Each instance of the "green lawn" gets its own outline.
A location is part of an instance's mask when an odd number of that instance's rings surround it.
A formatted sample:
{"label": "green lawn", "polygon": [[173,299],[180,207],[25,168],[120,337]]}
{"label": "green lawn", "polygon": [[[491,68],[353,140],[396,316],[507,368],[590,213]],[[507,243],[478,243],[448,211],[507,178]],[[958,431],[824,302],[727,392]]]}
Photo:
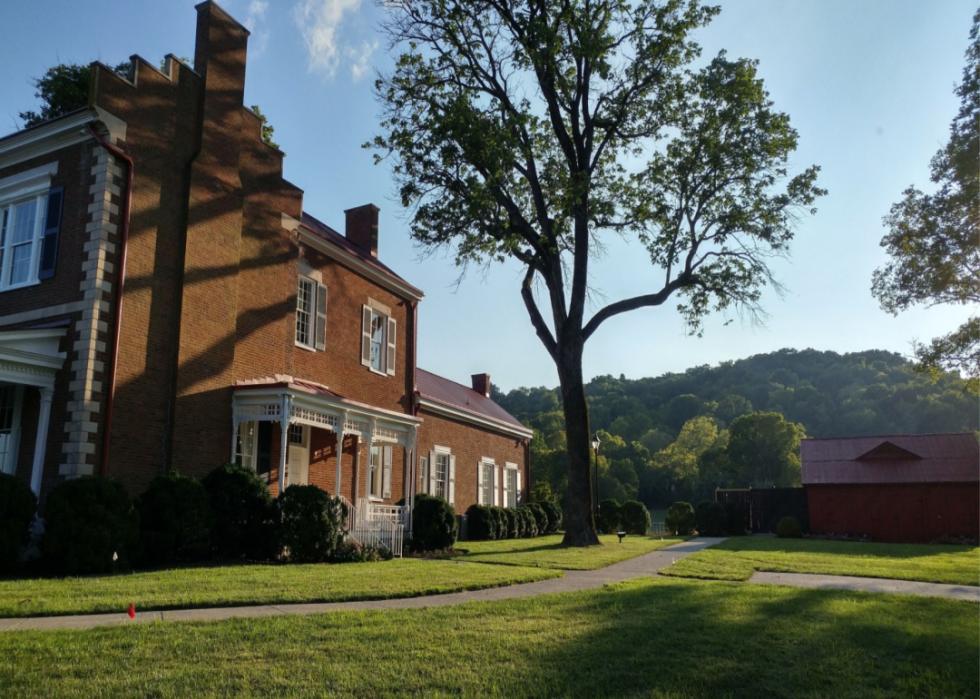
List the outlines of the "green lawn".
{"label": "green lawn", "polygon": [[490,696],[641,696],[977,697],[980,670],[976,605],[949,600],[672,579],[649,579],[592,591],[449,608],[265,618],[207,623],[161,623],[71,631],[0,633],[0,684],[7,696],[181,696],[388,695],[392,694]]}
{"label": "green lawn", "polygon": [[124,611],[133,602],[140,610],[278,603],[338,601],[405,597],[498,586],[559,576],[558,571],[407,558],[374,563],[283,565],[239,565],[179,569],[85,578],[0,580],[0,617],[91,613]]}
{"label": "green lawn", "polygon": [[491,541],[474,541],[458,542],[457,549],[468,551],[463,560],[474,562],[572,570],[590,570],[599,568],[681,542],[684,538],[666,538],[626,536],[621,545],[616,535],[600,535],[603,545],[583,548],[561,547],[562,535],[551,535],[534,538]]}
{"label": "green lawn", "polygon": [[792,572],[890,578],[931,582],[974,585],[980,584],[980,548],[965,546],[846,542],[811,539],[788,539],[755,536],[731,538],[720,544],[683,559],[660,572],[664,575],[725,580],[746,580],[756,571]]}

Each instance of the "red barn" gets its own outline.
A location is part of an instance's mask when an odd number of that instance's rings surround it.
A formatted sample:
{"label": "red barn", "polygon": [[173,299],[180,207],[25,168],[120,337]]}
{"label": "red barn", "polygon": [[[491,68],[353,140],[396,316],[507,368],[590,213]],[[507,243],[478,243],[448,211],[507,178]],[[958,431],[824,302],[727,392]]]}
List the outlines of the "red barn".
{"label": "red barn", "polygon": [[807,493],[810,529],[813,533],[867,536],[875,540],[901,542],[924,542],[963,537],[977,539],[980,534],[980,453],[976,437],[970,433],[902,435],[832,439],[806,439],[801,443],[802,481]]}

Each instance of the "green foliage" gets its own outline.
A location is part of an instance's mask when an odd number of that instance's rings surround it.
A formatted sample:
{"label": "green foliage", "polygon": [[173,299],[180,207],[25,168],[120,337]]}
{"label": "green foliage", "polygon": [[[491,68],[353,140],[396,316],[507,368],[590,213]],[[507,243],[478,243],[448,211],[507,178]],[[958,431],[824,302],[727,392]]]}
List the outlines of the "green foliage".
{"label": "green foliage", "polygon": [[778,521],[776,529],[776,535],[780,538],[799,538],[803,535],[800,523],[795,517],[789,516],[784,516]]}
{"label": "green foliage", "polygon": [[343,536],[344,504],[315,485],[290,485],[278,498],[278,507],[280,515],[280,543],[288,552],[289,560],[294,562],[309,563],[321,562],[331,559],[335,554]]}
{"label": "green foliage", "polygon": [[466,512],[467,532],[467,538],[470,540],[492,540],[497,538],[497,520],[490,506],[475,504],[469,507]]}
{"label": "green foliage", "polygon": [[524,505],[534,518],[535,528],[538,535],[549,533],[549,517],[541,503],[533,502]]}
{"label": "green foliage", "polygon": [[263,113],[258,105],[252,105],[249,109],[258,119],[260,123],[261,136],[263,143],[279,150],[279,146],[274,139],[274,128],[269,122],[267,116]]}
{"label": "green foliage", "polygon": [[679,501],[674,503],[668,508],[665,519],[665,525],[668,531],[672,532],[678,535],[688,535],[692,533],[696,523],[694,508],[690,503],[683,501]]}
{"label": "green foliage", "polygon": [[557,502],[553,501],[547,501],[541,504],[547,516],[547,523],[546,533],[552,534],[561,530],[563,513]]}
{"label": "green foliage", "polygon": [[199,481],[172,472],[152,480],[145,492],[137,498],[136,507],[139,514],[141,563],[148,566],[161,567],[204,560],[210,553],[211,515],[207,492]]}
{"label": "green foliage", "polygon": [[46,567],[52,573],[62,575],[79,575],[110,572],[128,568],[138,539],[138,516],[123,486],[116,481],[89,476],[65,481],[57,485],[48,496],[44,506],[45,528],[41,546]]}
{"label": "green foliage", "polygon": [[27,543],[31,525],[36,511],[37,503],[36,498],[27,484],[11,475],[0,474],[0,575],[12,572],[17,568],[22,547]]}
{"label": "green foliage", "polygon": [[506,522],[506,535],[497,538],[518,538],[522,536],[522,522],[515,508],[501,508]]}
{"label": "green foliage", "polygon": [[620,511],[620,516],[623,528],[628,534],[639,535],[641,536],[646,535],[650,528],[651,522],[651,517],[649,512],[644,503],[634,500],[624,502]]}
{"label": "green foliage", "polygon": [[757,412],[741,416],[732,422],[727,452],[735,482],[754,487],[775,487],[800,485],[799,443],[805,435],[802,426],[789,422],[779,413],[767,412]]}
{"label": "green foliage", "polygon": [[355,563],[378,562],[392,559],[394,554],[382,545],[368,545],[355,541],[347,541],[341,540],[335,548],[330,560],[336,563]]}
{"label": "green foliage", "polygon": [[520,523],[521,532],[521,536],[527,538],[538,536],[538,527],[537,518],[535,514],[528,505],[522,505],[516,508]]}
{"label": "green foliage", "polygon": [[528,501],[532,503],[542,503],[556,502],[557,499],[549,482],[545,480],[538,480],[530,490],[528,496]]}
{"label": "green foliage", "polygon": [[[649,507],[665,507],[677,498],[697,502],[712,499],[716,487],[746,487],[752,474],[734,469],[728,453],[729,430],[734,419],[754,411],[782,413],[788,421],[801,424],[809,436],[817,437],[926,432],[973,431],[979,429],[975,395],[969,383],[950,373],[937,374],[935,380],[917,371],[914,365],[892,352],[872,351],[841,355],[831,352],[783,350],[710,367],[694,367],[686,372],[636,380],[599,375],[586,386],[592,424],[603,440],[599,461],[600,496],[641,500]],[[561,415],[553,410],[558,398],[557,389],[521,388],[496,397],[503,407],[536,430],[531,445],[536,484],[547,481],[558,495],[565,493],[567,459]],[[610,432],[612,423],[634,430],[620,435]],[[705,412],[691,417],[692,405]],[[644,420],[618,419],[643,414]]]}
{"label": "green foliage", "polygon": [[[980,246],[977,241],[980,228],[980,186],[977,175],[980,169],[980,28],[980,9],[974,15],[962,81],[956,90],[961,106],[950,127],[949,142],[935,154],[930,164],[930,175],[935,192],[927,194],[910,185],[903,193],[903,198],[893,206],[883,221],[888,230],[880,242],[891,260],[873,273],[872,291],[884,309],[894,314],[916,305],[956,304],[977,307],[980,302],[980,287],[976,282],[980,263]],[[973,316],[956,330],[925,345],[917,345],[915,354],[925,368],[930,370],[955,369],[980,379],[980,317]]]}
{"label": "green foliage", "polygon": [[713,502],[703,502],[698,504],[695,513],[697,530],[700,535],[705,536],[721,536],[727,534],[728,518],[726,508],[721,503]]}
{"label": "green foliage", "polygon": [[456,540],[457,534],[457,522],[454,510],[448,502],[441,498],[423,494],[417,494],[412,512],[412,548],[417,551],[436,551],[450,548]]}
{"label": "green foliage", "polygon": [[611,498],[601,500],[599,504],[598,521],[598,528],[601,533],[614,533],[618,531],[621,525],[621,505],[619,501]]}
{"label": "green foliage", "polygon": [[[45,121],[59,117],[88,105],[91,74],[91,65],[59,64],[48,69],[43,76],[34,80],[35,96],[41,101],[40,111],[26,110],[19,114],[25,128]],[[127,61],[114,67],[113,71],[122,75],[128,74],[131,64]]]}
{"label": "green foliage", "polygon": [[506,539],[510,537],[510,521],[504,508],[497,506],[489,506],[490,511],[494,527],[494,539]]}
{"label": "green foliage", "polygon": [[234,559],[267,560],[273,558],[279,553],[278,530],[278,511],[264,480],[253,471],[233,464],[228,464],[212,471],[202,481],[207,492],[213,518],[212,543],[214,552],[221,558]]}

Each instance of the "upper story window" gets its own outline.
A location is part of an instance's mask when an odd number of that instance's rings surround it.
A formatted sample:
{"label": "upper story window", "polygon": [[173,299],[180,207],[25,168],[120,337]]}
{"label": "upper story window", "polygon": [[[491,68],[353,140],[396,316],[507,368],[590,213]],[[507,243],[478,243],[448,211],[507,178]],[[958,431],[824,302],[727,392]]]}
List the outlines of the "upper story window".
{"label": "upper story window", "polygon": [[395,375],[396,355],[397,323],[391,315],[390,310],[382,305],[372,301],[362,307],[362,326],[361,363],[377,373]]}
{"label": "upper story window", "polygon": [[298,282],[297,295],[295,341],[298,346],[313,350],[325,350],[327,288],[310,277],[300,276]]}
{"label": "upper story window", "polygon": [[0,179],[0,291],[31,285],[54,275],[63,195],[62,188],[50,188],[50,176],[58,171],[56,162]]}

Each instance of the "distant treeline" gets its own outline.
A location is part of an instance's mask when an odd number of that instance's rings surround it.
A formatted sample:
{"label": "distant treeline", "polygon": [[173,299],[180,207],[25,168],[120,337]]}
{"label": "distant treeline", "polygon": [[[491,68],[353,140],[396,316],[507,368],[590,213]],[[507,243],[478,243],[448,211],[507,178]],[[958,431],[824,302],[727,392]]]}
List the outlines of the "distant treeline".
{"label": "distant treeline", "polygon": [[[799,479],[798,444],[800,436],[820,437],[978,430],[977,384],[952,374],[932,376],[916,371],[912,364],[896,353],[875,350],[841,355],[833,352],[785,349],[715,366],[699,366],[680,373],[634,380],[606,375],[595,378],[586,386],[593,429],[600,433],[600,496],[624,499],[636,496],[655,508],[679,498],[707,499],[715,487],[790,485]],[[559,492],[564,492],[565,436],[558,389],[539,387],[493,393],[495,401],[535,430],[532,452],[533,478],[547,480]]]}

